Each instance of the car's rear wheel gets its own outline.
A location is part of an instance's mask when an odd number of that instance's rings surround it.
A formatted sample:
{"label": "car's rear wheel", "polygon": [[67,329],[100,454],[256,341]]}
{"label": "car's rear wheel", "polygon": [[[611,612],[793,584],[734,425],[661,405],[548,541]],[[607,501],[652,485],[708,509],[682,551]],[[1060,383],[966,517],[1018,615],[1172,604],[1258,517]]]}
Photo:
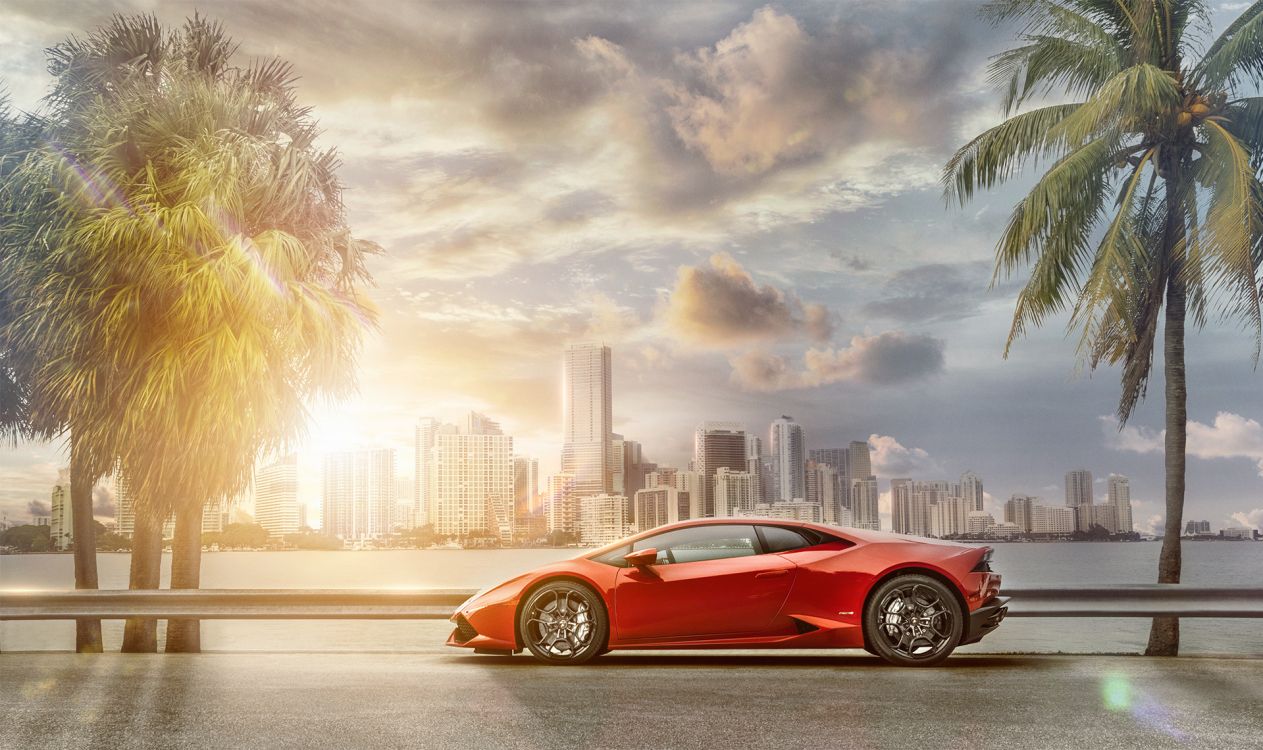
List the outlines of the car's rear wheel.
{"label": "car's rear wheel", "polygon": [[598,595],[588,587],[571,581],[556,581],[543,586],[531,593],[520,613],[519,630],[526,646],[537,659],[550,664],[581,664],[589,661],[601,653],[607,641],[609,628],[607,613]]}
{"label": "car's rear wheel", "polygon": [[895,577],[879,585],[869,598],[864,615],[864,632],[868,648],[889,662],[901,666],[934,666],[945,660],[959,643],[963,634],[963,615],[959,602],[945,584],[935,578],[918,574],[908,574]]}

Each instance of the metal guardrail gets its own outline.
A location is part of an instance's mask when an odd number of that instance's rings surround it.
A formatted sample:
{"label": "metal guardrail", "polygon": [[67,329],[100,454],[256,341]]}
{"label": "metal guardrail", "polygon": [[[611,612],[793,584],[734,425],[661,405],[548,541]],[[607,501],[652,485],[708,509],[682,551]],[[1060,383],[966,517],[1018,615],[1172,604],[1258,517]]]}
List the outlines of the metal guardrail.
{"label": "metal guardrail", "polygon": [[0,590],[0,620],[123,619],[131,618],[170,619],[448,619],[459,605],[475,592],[471,590],[390,590],[200,589],[196,590],[82,590],[48,591]]}
{"label": "metal guardrail", "polygon": [[[79,590],[53,591],[0,590],[0,620],[125,619],[135,617],[158,619],[447,619],[474,590],[388,590],[202,589],[198,590]],[[1234,618],[1263,618],[1263,588],[1214,588],[1166,584],[1115,585],[1005,589],[1011,617],[1152,617],[1159,616]]]}

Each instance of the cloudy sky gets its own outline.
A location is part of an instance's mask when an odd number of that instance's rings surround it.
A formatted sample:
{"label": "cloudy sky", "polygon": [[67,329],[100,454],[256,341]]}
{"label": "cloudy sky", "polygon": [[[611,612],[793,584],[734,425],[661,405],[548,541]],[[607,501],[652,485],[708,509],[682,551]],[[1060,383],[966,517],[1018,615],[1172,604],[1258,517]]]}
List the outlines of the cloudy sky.
{"label": "cloudy sky", "polygon": [[[241,57],[279,56],[295,64],[302,99],[316,108],[325,143],[341,150],[352,228],[387,249],[373,264],[383,323],[361,356],[360,396],[337,406],[313,405],[313,426],[303,451],[305,499],[317,501],[320,451],[353,445],[396,446],[401,474],[411,473],[411,424],[423,414],[453,419],[472,408],[497,418],[547,473],[559,464],[560,350],[569,341],[602,340],[614,348],[615,427],[661,464],[687,462],[693,427],[702,420],[736,420],[761,433],[781,413],[796,417],[814,448],[870,438],[879,476],[955,477],[968,468],[981,474],[993,503],[1020,491],[1061,503],[1064,472],[1085,466],[1102,481],[1112,471],[1131,476],[1140,528],[1161,522],[1161,400],[1151,397],[1124,432],[1112,420],[1118,389],[1116,371],[1081,372],[1061,319],[1021,341],[1007,360],[1001,356],[1015,292],[1013,281],[990,287],[992,248],[1023,183],[983,197],[964,210],[946,207],[937,180],[953,148],[999,119],[998,94],[986,86],[986,58],[1012,43],[1014,30],[984,25],[966,1],[856,0],[837,2],[565,3],[330,0],[209,2],[6,0],[0,11],[0,76],[20,107],[35,108],[48,85],[42,49],[121,12],[152,12],[174,24],[196,10],[221,19],[241,44]],[[1263,521],[1263,378],[1251,361],[1252,341],[1234,325],[1212,324],[1189,344],[1190,452],[1187,517],[1208,518],[1214,526]],[[44,501],[65,459],[60,445],[26,445],[0,453],[0,512],[21,520],[32,501]],[[1242,3],[1216,5],[1213,24],[1222,29]]]}

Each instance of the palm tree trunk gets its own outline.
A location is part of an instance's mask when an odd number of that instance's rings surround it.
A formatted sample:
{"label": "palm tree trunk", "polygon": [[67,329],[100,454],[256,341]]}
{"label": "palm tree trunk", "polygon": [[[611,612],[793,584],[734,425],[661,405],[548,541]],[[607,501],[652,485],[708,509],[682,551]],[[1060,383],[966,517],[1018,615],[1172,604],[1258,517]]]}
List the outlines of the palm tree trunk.
{"label": "palm tree trunk", "polygon": [[[1166,405],[1165,466],[1166,505],[1165,510],[1165,525],[1159,561],[1158,583],[1180,583],[1182,560],[1180,538],[1185,491],[1187,407],[1184,348],[1186,300],[1186,291],[1176,266],[1168,278],[1164,343],[1165,395]],[[1158,617],[1153,620],[1146,655],[1176,656],[1179,648],[1179,619],[1172,617]]]}
{"label": "palm tree trunk", "polygon": [[[81,450],[76,450],[74,438],[72,433],[70,457],[70,495],[73,532],[73,545],[75,588],[95,590],[98,586],[95,527],[93,515],[92,491],[97,478],[88,468]],[[76,621],[76,652],[81,653],[101,653],[103,649],[100,619],[81,619]]]}
{"label": "palm tree trunk", "polygon": [[[171,589],[197,589],[200,583],[201,535],[203,515],[203,505],[193,502],[190,507],[177,511],[172,556]],[[168,620],[165,651],[169,653],[200,653],[200,621],[186,619]]]}
{"label": "palm tree trunk", "polygon": [[[135,527],[132,546],[129,589],[158,589],[160,584],[162,552],[162,529],[165,519],[152,512],[137,513],[135,517]],[[122,649],[126,653],[157,653],[156,619],[132,618],[126,621]]]}

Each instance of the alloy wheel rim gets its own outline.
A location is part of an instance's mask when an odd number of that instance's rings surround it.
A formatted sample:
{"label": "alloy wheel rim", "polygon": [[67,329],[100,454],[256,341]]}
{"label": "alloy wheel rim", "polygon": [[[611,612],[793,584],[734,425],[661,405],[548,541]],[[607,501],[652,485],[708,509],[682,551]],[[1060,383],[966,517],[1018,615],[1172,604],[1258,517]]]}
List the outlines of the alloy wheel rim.
{"label": "alloy wheel rim", "polygon": [[876,609],[878,630],[890,648],[903,656],[914,659],[932,658],[945,649],[950,642],[953,627],[954,615],[938,592],[923,584],[915,583],[893,589],[884,596]]}
{"label": "alloy wheel rim", "polygon": [[553,598],[541,597],[534,602],[527,621],[530,638],[537,649],[554,658],[573,658],[589,646],[594,636],[595,630],[592,614],[592,607],[584,597],[574,591],[558,589],[551,592]]}

